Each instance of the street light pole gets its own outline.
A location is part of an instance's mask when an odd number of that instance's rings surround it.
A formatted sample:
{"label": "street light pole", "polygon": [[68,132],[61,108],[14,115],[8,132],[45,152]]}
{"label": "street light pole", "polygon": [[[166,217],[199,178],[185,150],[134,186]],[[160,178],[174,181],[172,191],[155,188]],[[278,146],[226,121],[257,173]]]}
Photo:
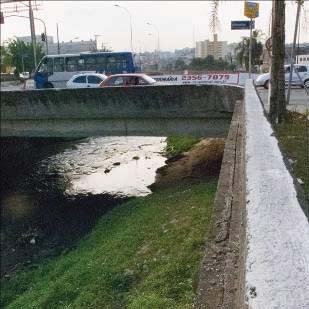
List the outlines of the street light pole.
{"label": "street light pole", "polygon": [[149,22],[147,22],[147,25],[153,26],[157,33],[157,49],[159,53],[160,49],[160,44],[159,31],[157,27],[155,27],[157,26]]}
{"label": "street light pole", "polygon": [[34,64],[35,68],[33,69],[35,70],[37,66],[37,62],[36,47],[36,39],[35,32],[34,19],[32,7],[31,2],[31,0],[29,0],[29,18],[30,22],[31,36],[32,46],[33,46]]}
{"label": "street light pole", "polygon": [[57,50],[58,56],[60,53],[60,49],[59,36],[58,27],[58,23],[56,24],[57,30]]}
{"label": "street light pole", "polygon": [[153,26],[157,33],[157,44],[158,60],[158,71],[160,68],[160,44],[159,31],[156,25],[149,22],[145,23],[150,26]]}
{"label": "street light pole", "polygon": [[116,4],[113,6],[124,9],[127,12],[129,16],[130,24],[130,40],[131,48],[131,52],[133,52],[133,38],[132,23],[132,17],[129,11],[126,7],[121,6],[117,4]]}
{"label": "street light pole", "polygon": [[[46,40],[45,39],[46,50],[46,54],[48,54],[48,46],[47,33],[46,26],[45,22],[41,19],[36,17],[34,17],[34,20],[38,20],[41,21],[44,27],[44,32]],[[13,17],[17,17],[29,19],[28,18],[27,16],[17,15],[13,14],[13,15],[6,16],[6,18]]]}

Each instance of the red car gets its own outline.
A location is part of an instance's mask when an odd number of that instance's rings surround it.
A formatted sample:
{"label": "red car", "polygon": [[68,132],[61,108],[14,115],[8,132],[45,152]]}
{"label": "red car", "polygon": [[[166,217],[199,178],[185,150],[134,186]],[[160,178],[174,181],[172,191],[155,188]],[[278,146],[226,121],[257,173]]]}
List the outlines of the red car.
{"label": "red car", "polygon": [[145,74],[139,74],[131,73],[129,74],[118,74],[109,76],[109,77],[100,83],[100,87],[110,87],[121,86],[119,87],[128,86],[145,86],[157,84],[155,80],[149,76]]}

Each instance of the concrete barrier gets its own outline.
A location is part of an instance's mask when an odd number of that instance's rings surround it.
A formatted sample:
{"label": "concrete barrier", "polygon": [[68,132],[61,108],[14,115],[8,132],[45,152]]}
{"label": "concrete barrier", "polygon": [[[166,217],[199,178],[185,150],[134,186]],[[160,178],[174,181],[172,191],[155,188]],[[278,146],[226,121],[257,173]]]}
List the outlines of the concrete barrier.
{"label": "concrete barrier", "polygon": [[93,135],[153,135],[162,136],[172,134],[188,134],[210,136],[226,136],[228,131],[234,107],[236,101],[242,98],[244,89],[235,86],[205,85],[201,86],[188,85],[184,86],[168,86],[94,89],[60,89],[1,92],[1,136],[55,137],[83,137]]}
{"label": "concrete barrier", "polygon": [[309,308],[309,224],[299,202],[293,179],[286,167],[271,126],[265,116],[262,105],[251,80],[246,81],[244,104],[236,105],[225,147],[214,207],[214,225],[206,241],[204,257],[202,261],[195,308],[227,308],[239,309],[246,308],[261,309],[275,308],[292,309]]}
{"label": "concrete barrier", "polygon": [[246,163],[245,167],[246,177],[246,203],[247,221],[246,238],[247,242],[246,265],[246,302],[250,308],[287,308],[292,309],[309,308],[309,224],[298,200],[292,177],[286,167],[271,126],[265,116],[262,106],[252,82],[248,80],[246,84],[245,97],[245,118],[246,142],[245,153]]}

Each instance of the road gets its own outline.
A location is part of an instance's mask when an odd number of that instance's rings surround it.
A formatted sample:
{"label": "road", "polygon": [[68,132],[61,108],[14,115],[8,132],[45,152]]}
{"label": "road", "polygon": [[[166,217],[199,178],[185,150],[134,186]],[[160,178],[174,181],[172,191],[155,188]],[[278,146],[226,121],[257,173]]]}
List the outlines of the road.
{"label": "road", "polygon": [[22,83],[18,81],[1,81],[0,88],[1,91],[8,91],[25,90],[29,90],[34,89],[34,81],[32,80],[27,80],[25,85]]}
{"label": "road", "polygon": [[[286,107],[291,111],[295,111],[301,113],[306,113],[306,111],[309,111],[309,97],[306,93],[304,89],[298,88],[294,87],[296,88],[292,88],[291,93],[290,104]],[[268,99],[268,90],[267,90],[263,88],[257,88],[257,90],[262,100],[267,111],[269,110]]]}

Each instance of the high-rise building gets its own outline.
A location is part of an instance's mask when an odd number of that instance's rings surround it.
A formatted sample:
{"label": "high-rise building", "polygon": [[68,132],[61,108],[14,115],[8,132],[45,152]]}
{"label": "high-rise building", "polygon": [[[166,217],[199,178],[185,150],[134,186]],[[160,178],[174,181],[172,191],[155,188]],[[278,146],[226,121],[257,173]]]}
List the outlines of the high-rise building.
{"label": "high-rise building", "polygon": [[217,34],[214,34],[214,40],[212,41],[208,40],[200,41],[196,42],[195,57],[198,58],[204,58],[210,55],[211,55],[216,59],[224,59],[226,56],[228,52],[227,43],[226,41],[218,41],[218,37]]}

